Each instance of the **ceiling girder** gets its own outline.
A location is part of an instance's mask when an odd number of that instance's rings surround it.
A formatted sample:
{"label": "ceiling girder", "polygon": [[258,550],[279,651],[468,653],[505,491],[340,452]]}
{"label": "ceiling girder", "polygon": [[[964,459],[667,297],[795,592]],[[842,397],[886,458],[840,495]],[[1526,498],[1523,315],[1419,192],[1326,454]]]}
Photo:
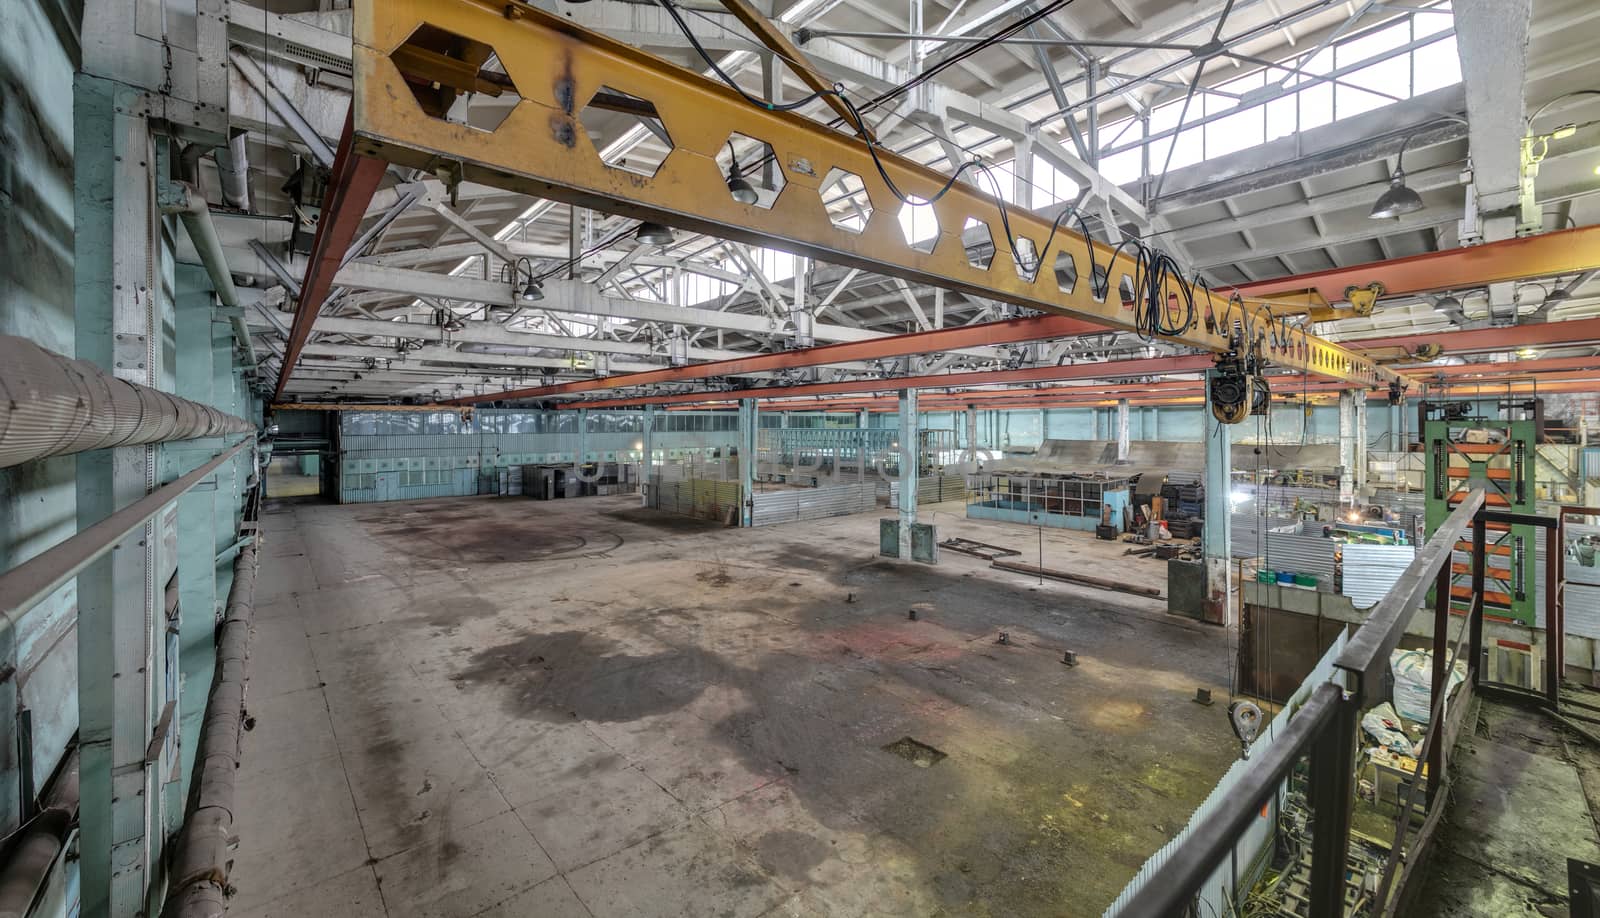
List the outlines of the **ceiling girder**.
{"label": "ceiling girder", "polygon": [[[523,99],[494,133],[463,132],[404,103],[411,95],[397,62],[384,50],[399,47],[421,22],[422,5],[397,2],[375,6],[358,19],[355,50],[357,134],[360,152],[423,168],[443,152],[471,180],[744,242],[779,245],[797,253],[1088,320],[1104,327],[1135,328],[1134,316],[1115,296],[1102,303],[1090,292],[1088,254],[1101,265],[1111,264],[1112,249],[1067,231],[1052,234],[1050,225],[1025,210],[1008,215],[1015,233],[1045,243],[1042,264],[1054,265],[1057,257],[1073,259],[1081,281],[1064,290],[1051,270],[1037,270],[1025,277],[1003,256],[984,268],[970,264],[958,242],[967,217],[1000,226],[997,201],[959,182],[933,206],[944,242],[928,253],[909,249],[900,234],[887,177],[907,193],[932,199],[945,177],[887,152],[873,156],[861,142],[799,116],[757,108],[726,87],[538,9],[508,23],[500,7],[476,0],[431,0],[425,5],[427,23],[493,45],[507,71],[524,91]],[[649,180],[610,169],[600,159],[574,116],[575,104],[604,85],[650,99],[678,144]],[[788,184],[769,211],[706,192],[721,186],[715,158],[724,138],[736,130],[769,142],[788,169]],[[1267,361],[1372,386],[1400,379],[1360,355],[1295,330],[1267,342],[1268,319],[1259,306],[1241,306]],[[859,236],[833,225],[813,195],[829,166],[858,175],[878,205]],[[1186,326],[1168,340],[1219,352],[1229,350],[1229,302],[1194,289],[1197,307]],[[558,86],[540,79],[541,61],[564,60]],[[1131,278],[1132,262],[1125,259],[1111,268],[1110,289]],[[1201,317],[1223,315],[1212,328]]]}

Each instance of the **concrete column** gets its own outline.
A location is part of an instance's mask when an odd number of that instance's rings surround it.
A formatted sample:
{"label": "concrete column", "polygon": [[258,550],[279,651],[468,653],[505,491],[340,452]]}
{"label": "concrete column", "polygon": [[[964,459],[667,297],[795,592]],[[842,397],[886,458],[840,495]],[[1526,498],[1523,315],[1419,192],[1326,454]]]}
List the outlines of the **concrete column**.
{"label": "concrete column", "polygon": [[1339,421],[1338,436],[1340,471],[1339,497],[1341,504],[1349,504],[1353,498],[1357,459],[1356,450],[1355,401],[1351,390],[1340,391],[1338,403]]}
{"label": "concrete column", "polygon": [[974,407],[969,405],[965,412],[965,424],[967,443],[968,471],[976,471],[979,463],[978,454],[978,410]]}
{"label": "concrete column", "polygon": [[1367,390],[1352,390],[1353,406],[1353,421],[1355,433],[1354,489],[1360,494],[1366,488],[1368,477],[1368,438],[1367,415]]}
{"label": "concrete column", "polygon": [[869,412],[865,408],[858,411],[858,473],[857,482],[867,481],[868,469],[873,463],[873,459],[869,451],[869,443],[867,430],[870,422]]}
{"label": "concrete column", "polygon": [[640,483],[641,505],[648,506],[650,496],[648,491],[653,470],[653,437],[655,422],[655,411],[654,406],[646,406],[644,410],[642,444],[642,455],[640,467]]}
{"label": "concrete column", "polygon": [[756,461],[756,444],[759,421],[756,399],[741,399],[739,410],[739,465],[741,477],[741,525],[747,527],[752,525],[753,496]]}
{"label": "concrete column", "polygon": [[575,457],[574,462],[575,467],[582,466],[586,460],[587,428],[588,408],[578,408],[578,426]]}
{"label": "concrete column", "polygon": [[1209,400],[1203,417],[1206,466],[1205,471],[1205,516],[1202,541],[1206,587],[1203,611],[1205,620],[1215,624],[1228,625],[1234,605],[1234,587],[1232,579],[1230,516],[1231,508],[1231,427],[1217,420],[1210,409]]}
{"label": "concrete column", "polygon": [[[1024,209],[1031,209],[1033,169],[1032,138],[1022,138],[1014,142],[1013,174],[1014,178],[1014,195],[1018,205]],[[1010,257],[1012,253],[1005,251],[1003,257]],[[1003,237],[996,237],[1003,241]]]}
{"label": "concrete column", "polygon": [[899,391],[899,466],[900,470],[899,517],[900,558],[908,561],[911,557],[911,527],[917,520],[918,447],[919,427],[917,392],[914,388]]}
{"label": "concrete column", "polygon": [[1127,462],[1129,455],[1129,403],[1127,399],[1120,399],[1117,404],[1116,423],[1117,462]]}

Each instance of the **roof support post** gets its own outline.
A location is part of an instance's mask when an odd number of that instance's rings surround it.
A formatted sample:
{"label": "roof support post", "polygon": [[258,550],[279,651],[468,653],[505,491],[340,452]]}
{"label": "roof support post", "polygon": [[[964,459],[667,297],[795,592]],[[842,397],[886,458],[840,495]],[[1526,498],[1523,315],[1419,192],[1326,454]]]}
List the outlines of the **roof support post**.
{"label": "roof support post", "polygon": [[1218,420],[1210,409],[1210,384],[1213,370],[1207,372],[1207,405],[1203,415],[1205,452],[1204,497],[1205,510],[1202,537],[1205,582],[1202,615],[1206,622],[1227,626],[1234,606],[1235,589],[1232,579],[1230,516],[1231,510],[1231,426]]}
{"label": "roof support post", "polygon": [[653,486],[652,479],[654,473],[654,429],[656,421],[656,410],[654,406],[646,406],[643,413],[643,428],[641,444],[642,448],[639,473],[640,483],[641,505],[647,508],[650,504],[650,490]]}
{"label": "roof support post", "polygon": [[739,401],[738,428],[739,467],[741,478],[740,503],[740,525],[746,527],[753,526],[753,499],[757,457],[757,433],[759,425],[758,404],[757,399],[747,398]]}
{"label": "roof support post", "polygon": [[1354,393],[1348,391],[1339,392],[1338,407],[1338,437],[1340,472],[1339,479],[1339,498],[1341,503],[1354,505],[1355,468],[1359,460],[1356,454],[1355,409]]}
{"label": "roof support post", "polygon": [[[1525,81],[1532,0],[1460,0],[1454,6],[1457,45],[1465,88],[1469,129],[1469,147],[1480,212],[1487,217],[1510,213],[1517,204],[1520,169],[1519,139],[1526,133],[1523,93]],[[1484,226],[1487,242],[1511,235],[1491,236],[1492,226]]]}
{"label": "roof support post", "polygon": [[1116,417],[1116,448],[1117,462],[1126,462],[1129,458],[1129,402],[1127,398],[1118,399]]}
{"label": "roof support post", "polygon": [[899,558],[904,561],[912,558],[912,527],[917,521],[917,490],[919,470],[918,442],[920,438],[917,389],[904,389],[899,392],[898,414],[899,432]]}
{"label": "roof support post", "polygon": [[[1520,235],[1542,232],[1544,221],[1531,192],[1539,164],[1531,159],[1531,146],[1520,141],[1530,130],[1524,118],[1524,92],[1532,0],[1463,0],[1454,7],[1457,43],[1466,95],[1469,124],[1469,149],[1478,219],[1483,241],[1494,242]],[[1514,283],[1489,284],[1489,315],[1494,325],[1517,324]]]}

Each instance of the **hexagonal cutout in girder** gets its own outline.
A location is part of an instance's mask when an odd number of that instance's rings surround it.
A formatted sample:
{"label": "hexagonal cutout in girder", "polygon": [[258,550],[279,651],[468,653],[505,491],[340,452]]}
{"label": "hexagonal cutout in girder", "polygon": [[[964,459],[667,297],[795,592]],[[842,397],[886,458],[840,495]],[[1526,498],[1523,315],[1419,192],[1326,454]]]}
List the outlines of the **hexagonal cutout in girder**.
{"label": "hexagonal cutout in girder", "polygon": [[400,72],[420,107],[426,115],[487,132],[496,131],[522,99],[491,45],[427,24],[420,26],[391,54],[391,60]]}
{"label": "hexagonal cutout in girder", "polygon": [[908,246],[915,250],[926,253],[932,252],[938,242],[939,234],[939,222],[933,206],[924,199],[916,196],[907,196],[898,215],[898,221]]}
{"label": "hexagonal cutout in girder", "polygon": [[1135,288],[1132,280],[1128,275],[1123,274],[1119,282],[1119,289],[1121,302],[1126,307],[1131,307],[1135,301]]}
{"label": "hexagonal cutout in girder", "polygon": [[986,222],[969,217],[964,224],[961,237],[964,251],[969,265],[980,270],[988,270],[993,261],[995,250],[992,234]]}
{"label": "hexagonal cutout in girder", "polygon": [[1096,263],[1092,265],[1091,278],[1091,294],[1096,301],[1104,301],[1109,293],[1109,278],[1107,268],[1103,265]]}
{"label": "hexagonal cutout in girder", "polygon": [[1039,268],[1039,255],[1036,243],[1030,238],[1022,236],[1015,236],[1012,240],[1012,249],[1011,253],[1012,261],[1018,277],[1026,281],[1030,281],[1034,279]]}
{"label": "hexagonal cutout in girder", "polygon": [[1058,251],[1055,259],[1053,268],[1059,291],[1070,294],[1074,291],[1078,277],[1077,267],[1075,261],[1071,255],[1065,251]]}
{"label": "hexagonal cutout in girder", "polygon": [[725,141],[716,159],[730,195],[737,202],[763,209],[772,209],[786,184],[785,176],[771,145],[764,141],[733,131]]}
{"label": "hexagonal cutout in girder", "polygon": [[578,113],[578,118],[606,167],[652,178],[675,147],[653,102],[607,86],[602,86]]}
{"label": "hexagonal cutout in girder", "polygon": [[859,234],[863,231],[873,211],[873,205],[861,177],[851,172],[833,166],[824,176],[818,188],[822,202],[834,226],[844,231]]}

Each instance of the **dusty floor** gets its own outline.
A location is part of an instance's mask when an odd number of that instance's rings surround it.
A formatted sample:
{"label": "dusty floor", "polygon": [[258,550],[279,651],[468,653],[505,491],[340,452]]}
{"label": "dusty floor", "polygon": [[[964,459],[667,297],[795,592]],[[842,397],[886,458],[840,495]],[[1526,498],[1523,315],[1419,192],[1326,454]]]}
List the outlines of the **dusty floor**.
{"label": "dusty floor", "polygon": [[[734,531],[638,509],[636,495],[551,502],[488,498],[360,505],[278,504],[267,513],[248,706],[255,728],[246,737],[238,806],[235,916],[611,916],[1098,915],[1147,857],[1180,827],[1236,754],[1224,707],[1191,703],[1197,685],[1226,696],[1228,651],[1223,631],[1166,616],[1163,602],[1005,574],[972,557],[946,552],[934,569],[875,560],[878,514]],[[1164,585],[1164,562],[1121,557],[1122,547],[1076,533],[1046,532],[1043,563]],[[1007,545],[1037,561],[1036,529],[964,519],[956,503],[931,509],[941,533]],[[1076,650],[1081,666],[1062,666],[1062,650]]]}
{"label": "dusty floor", "polygon": [[[1600,811],[1600,753],[1593,744],[1530,707],[1482,697],[1458,739],[1451,768],[1456,770],[1449,802],[1413,913],[1420,918],[1561,918],[1575,912],[1567,894],[1567,858],[1600,864],[1600,838],[1596,831],[1596,816]],[[1576,711],[1590,717],[1600,696],[1591,691],[1575,690],[1587,706]]]}

